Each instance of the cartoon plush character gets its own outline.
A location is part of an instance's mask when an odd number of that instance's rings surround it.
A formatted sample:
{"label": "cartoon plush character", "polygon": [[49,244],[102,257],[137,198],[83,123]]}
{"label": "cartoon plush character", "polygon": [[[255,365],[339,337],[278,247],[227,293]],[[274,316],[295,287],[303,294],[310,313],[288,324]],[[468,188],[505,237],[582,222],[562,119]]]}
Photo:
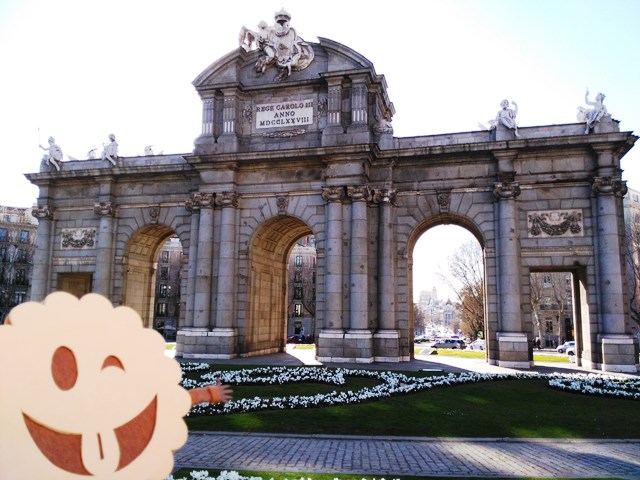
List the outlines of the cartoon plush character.
{"label": "cartoon plush character", "polygon": [[194,403],[228,401],[231,391],[219,384],[188,392],[179,385],[181,370],[176,361],[164,355],[164,340],[157,332],[143,327],[138,313],[127,307],[113,307],[109,300],[97,294],[89,294],[80,299],[66,293],[56,292],[48,296],[42,303],[28,302],[14,307],[0,331],[0,478],[57,479],[162,479],[170,474],[173,466],[173,453],[187,441],[187,430],[183,417]]}

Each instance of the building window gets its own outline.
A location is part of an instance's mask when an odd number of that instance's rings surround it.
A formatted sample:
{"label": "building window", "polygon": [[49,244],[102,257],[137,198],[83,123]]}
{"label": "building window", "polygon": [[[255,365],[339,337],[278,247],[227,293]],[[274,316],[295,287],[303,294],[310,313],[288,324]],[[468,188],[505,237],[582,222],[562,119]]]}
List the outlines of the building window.
{"label": "building window", "polygon": [[302,299],[303,290],[302,287],[295,287],[294,290],[294,299]]}
{"label": "building window", "polygon": [[29,239],[29,231],[25,230],[21,230],[20,235],[20,243],[28,243]]}
{"label": "building window", "polygon": [[295,260],[295,265],[298,266],[302,266],[302,256],[300,255],[296,255]]}
{"label": "building window", "polygon": [[168,297],[169,289],[168,285],[164,284],[162,284],[160,285],[159,294],[161,298],[166,298]]}
{"label": "building window", "polygon": [[167,316],[167,303],[158,303],[157,306],[157,316],[163,316],[161,317]]}
{"label": "building window", "polygon": [[295,304],[294,307],[294,315],[297,317],[301,317],[302,315],[302,305],[300,304]]}
{"label": "building window", "polygon": [[0,241],[7,241],[8,237],[8,232],[6,228],[0,228]]}
{"label": "building window", "polygon": [[20,304],[24,302],[26,298],[26,292],[20,291],[15,291],[14,294],[13,303],[16,305]]}
{"label": "building window", "polygon": [[16,270],[16,283],[20,285],[20,284],[24,284],[26,281],[26,273],[25,269],[21,268]]}
{"label": "building window", "polygon": [[553,321],[551,320],[546,320],[546,330],[545,328],[546,333],[552,333],[553,331]]}
{"label": "building window", "polygon": [[160,272],[160,279],[163,280],[168,280],[169,276],[169,274],[168,267],[161,267]]}
{"label": "building window", "polygon": [[164,263],[168,263],[169,261],[169,251],[165,251],[167,250],[161,252],[161,261]]}
{"label": "building window", "polygon": [[294,282],[297,283],[301,283],[302,281],[302,271],[300,270],[298,270],[294,272]]}

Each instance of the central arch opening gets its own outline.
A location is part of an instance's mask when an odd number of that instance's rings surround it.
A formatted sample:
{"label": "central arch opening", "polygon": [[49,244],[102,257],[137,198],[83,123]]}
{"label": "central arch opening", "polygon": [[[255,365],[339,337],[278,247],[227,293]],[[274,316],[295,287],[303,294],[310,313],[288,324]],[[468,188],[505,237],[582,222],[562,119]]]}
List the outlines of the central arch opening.
{"label": "central arch opening", "polygon": [[311,229],[299,219],[288,216],[278,216],[262,224],[257,230],[252,238],[249,250],[249,263],[250,267],[248,293],[248,320],[244,329],[240,334],[240,355],[259,355],[284,351],[287,331],[288,309],[288,268],[289,256],[293,248],[299,240],[313,235]]}
{"label": "central arch opening", "polygon": [[485,265],[483,248],[477,237],[464,222],[457,223],[430,221],[417,231],[412,254],[412,265],[411,286],[412,299],[414,354],[428,353],[434,348],[466,348],[474,342],[474,349],[487,351],[485,343],[487,335],[485,317],[486,312]]}

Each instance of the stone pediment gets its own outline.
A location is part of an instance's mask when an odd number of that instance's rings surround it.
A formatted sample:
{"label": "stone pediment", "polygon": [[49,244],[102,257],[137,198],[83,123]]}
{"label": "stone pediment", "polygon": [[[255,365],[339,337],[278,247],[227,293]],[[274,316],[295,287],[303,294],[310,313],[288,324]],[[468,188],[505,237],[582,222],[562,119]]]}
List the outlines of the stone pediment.
{"label": "stone pediment", "polygon": [[203,121],[202,134],[196,139],[194,153],[198,155],[292,148],[309,148],[345,144],[362,144],[391,142],[392,136],[391,120],[395,110],[387,95],[387,86],[384,76],[376,73],[373,65],[366,57],[346,46],[325,38],[320,38],[318,43],[304,42],[304,61],[279,64],[262,50],[250,50],[240,47],[212,63],[192,82],[203,102]]}
{"label": "stone pediment", "polygon": [[[245,52],[241,47],[230,52],[207,67],[192,83],[199,92],[213,88],[223,88],[233,85],[240,85],[245,88],[252,87],[261,87],[274,88],[276,72],[270,71],[259,73],[255,71],[255,65],[260,55],[260,51]],[[369,72],[373,76],[383,80],[383,76],[377,76],[373,65],[366,57],[346,46],[329,39],[319,37],[319,43],[308,42],[315,52],[315,56],[308,68],[291,74],[287,79],[282,82],[284,86],[288,84],[304,81],[317,80],[332,73],[341,74]]]}

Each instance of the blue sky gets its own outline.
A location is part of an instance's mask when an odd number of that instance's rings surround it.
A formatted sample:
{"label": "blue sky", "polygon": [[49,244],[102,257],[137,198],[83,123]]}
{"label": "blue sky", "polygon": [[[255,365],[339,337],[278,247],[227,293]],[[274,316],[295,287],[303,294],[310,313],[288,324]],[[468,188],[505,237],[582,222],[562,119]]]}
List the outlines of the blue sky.
{"label": "blue sky", "polygon": [[[640,132],[640,64],[637,57],[640,46],[640,0],[482,0],[310,1],[296,0],[275,3],[253,0],[230,2],[207,0],[3,0],[0,5],[0,131],[2,136],[3,172],[0,178],[0,205],[30,206],[38,196],[37,188],[29,184],[22,174],[37,171],[43,153],[37,146],[53,135],[65,154],[84,159],[88,149],[101,148],[109,133],[117,134],[121,155],[141,155],[146,144],[168,153],[188,153],[200,131],[201,105],[191,81],[210,64],[236,47],[241,25],[254,29],[261,19],[273,24],[273,13],[283,7],[292,15],[291,25],[303,39],[314,43],[319,35],[346,44],[372,61],[378,73],[386,76],[389,95],[397,110],[393,122],[395,136],[412,136],[475,130],[494,116],[503,97],[519,104],[518,122],[522,127],[575,122],[577,106],[584,106],[584,91],[607,94],[605,105],[624,131]],[[630,187],[640,191],[640,144],[623,159],[624,176]]]}

